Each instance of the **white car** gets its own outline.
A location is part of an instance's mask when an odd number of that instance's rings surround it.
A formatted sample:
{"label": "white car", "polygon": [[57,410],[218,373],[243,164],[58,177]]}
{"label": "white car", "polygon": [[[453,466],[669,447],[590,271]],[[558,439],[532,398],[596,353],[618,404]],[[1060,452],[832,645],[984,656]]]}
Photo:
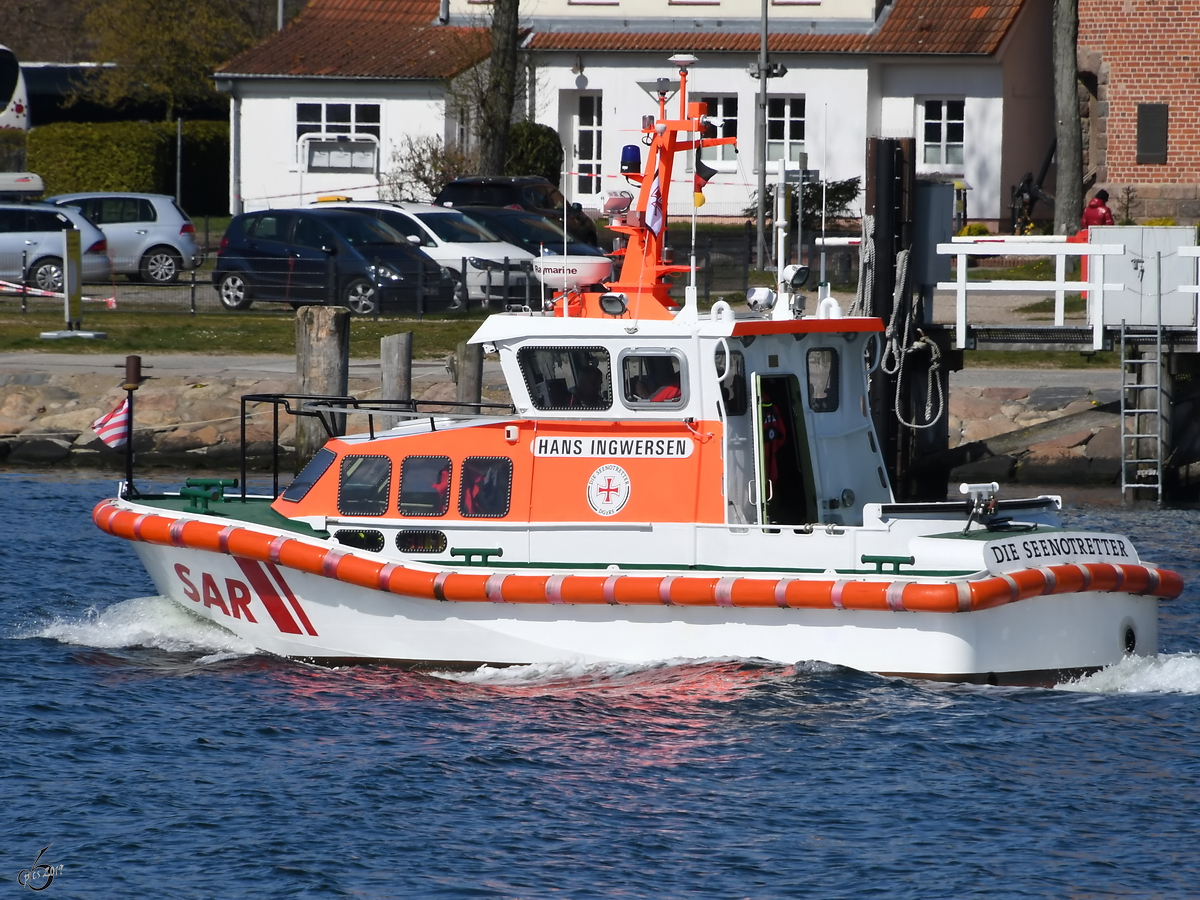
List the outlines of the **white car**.
{"label": "white car", "polygon": [[491,302],[525,304],[528,300],[540,305],[540,286],[529,274],[533,254],[512,244],[502,241],[484,227],[457,210],[426,204],[350,200],[318,200],[313,206],[349,208],[370,215],[397,230],[451,273],[461,286],[465,267],[467,289],[471,300],[484,303]]}

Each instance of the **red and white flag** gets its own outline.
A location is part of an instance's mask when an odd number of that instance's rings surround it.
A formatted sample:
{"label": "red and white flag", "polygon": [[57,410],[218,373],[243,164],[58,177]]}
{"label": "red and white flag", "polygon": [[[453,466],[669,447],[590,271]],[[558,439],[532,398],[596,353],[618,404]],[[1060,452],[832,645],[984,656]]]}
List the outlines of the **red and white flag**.
{"label": "red and white flag", "polygon": [[123,446],[127,441],[129,422],[129,401],[127,397],[116,409],[94,422],[92,427],[99,438],[107,445],[113,448]]}
{"label": "red and white flag", "polygon": [[665,217],[663,208],[662,195],[658,174],[656,173],[650,192],[648,206],[645,219],[647,227],[657,235],[661,234],[665,223]]}

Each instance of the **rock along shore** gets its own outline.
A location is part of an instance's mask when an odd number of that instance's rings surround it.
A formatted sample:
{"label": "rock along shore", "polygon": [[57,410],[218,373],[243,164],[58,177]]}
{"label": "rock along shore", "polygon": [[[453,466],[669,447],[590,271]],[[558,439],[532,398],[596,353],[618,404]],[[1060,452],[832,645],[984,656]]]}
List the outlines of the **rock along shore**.
{"label": "rock along shore", "polygon": [[[969,369],[952,375],[948,411],[951,449],[928,464],[949,470],[951,481],[995,481],[1037,484],[1112,484],[1119,481],[1120,449],[1117,372],[1084,370],[1009,370]],[[241,395],[296,391],[295,362],[290,356],[237,357],[166,355],[143,358],[146,379],[135,396],[135,448],[138,466],[220,469],[239,463]],[[85,354],[0,353],[0,465],[15,468],[50,465],[123,469],[125,451],[108,449],[91,430],[91,423],[120,404],[123,357]],[[456,392],[451,369],[444,361],[417,361],[413,373],[413,396],[425,400],[452,400]],[[270,405],[253,408],[247,423],[248,458],[257,469],[270,464],[272,429]],[[380,398],[379,360],[353,360],[351,365],[349,393],[364,399]],[[497,362],[485,362],[484,398],[507,403],[508,395]],[[290,453],[295,429],[290,416],[282,414],[279,441],[282,453]],[[349,431],[366,430],[366,417],[351,417]]]}

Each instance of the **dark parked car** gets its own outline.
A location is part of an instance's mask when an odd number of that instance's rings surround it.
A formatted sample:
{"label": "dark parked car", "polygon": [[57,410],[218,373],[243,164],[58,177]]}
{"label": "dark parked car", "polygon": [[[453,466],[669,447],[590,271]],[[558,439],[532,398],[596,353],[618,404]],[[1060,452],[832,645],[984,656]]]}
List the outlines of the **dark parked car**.
{"label": "dark parked car", "polygon": [[[563,255],[565,234],[560,225],[539,214],[520,209],[487,207],[480,206],[467,209],[465,214],[504,241],[519,247],[537,256],[546,255]],[[571,238],[566,241],[566,255],[605,255],[595,246]]]}
{"label": "dark parked car", "polygon": [[294,306],[331,303],[348,306],[356,315],[372,314],[378,301],[382,311],[402,304],[411,310],[417,307],[418,287],[426,310],[450,308],[454,302],[454,281],[448,273],[398,232],[383,223],[350,211],[326,209],[265,210],[239,215],[232,220],[220,244],[212,279],[224,307],[231,310],[246,309],[255,300],[290,302]]}
{"label": "dark parked car", "polygon": [[[457,179],[446,185],[434,200],[434,204],[458,208],[478,206],[519,208],[535,212],[559,222],[563,222],[565,201],[560,191],[543,176],[472,176]],[[576,239],[594,246],[598,241],[596,225],[578,203],[572,203],[567,212],[567,229]]]}

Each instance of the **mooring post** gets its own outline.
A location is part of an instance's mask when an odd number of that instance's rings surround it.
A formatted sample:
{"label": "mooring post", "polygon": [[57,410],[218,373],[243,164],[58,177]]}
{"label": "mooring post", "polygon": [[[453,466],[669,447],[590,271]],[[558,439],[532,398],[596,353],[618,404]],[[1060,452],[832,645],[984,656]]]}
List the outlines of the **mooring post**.
{"label": "mooring post", "polygon": [[[388,401],[407,401],[411,399],[412,356],[413,332],[409,331],[383,337],[380,342],[381,364],[381,399]],[[384,427],[391,427],[400,421],[400,417],[383,416],[382,420]]]}
{"label": "mooring post", "polygon": [[[305,306],[296,312],[296,369],[299,394],[346,396],[348,388],[349,342],[350,311],[343,307]],[[296,421],[296,471],[300,470],[324,444],[328,436],[318,419],[308,416],[297,416]],[[345,415],[331,416],[334,433],[343,434],[345,430]]]}
{"label": "mooring post", "polygon": [[458,344],[457,353],[457,375],[456,400],[460,402],[481,403],[483,359],[482,345],[463,342]]}

